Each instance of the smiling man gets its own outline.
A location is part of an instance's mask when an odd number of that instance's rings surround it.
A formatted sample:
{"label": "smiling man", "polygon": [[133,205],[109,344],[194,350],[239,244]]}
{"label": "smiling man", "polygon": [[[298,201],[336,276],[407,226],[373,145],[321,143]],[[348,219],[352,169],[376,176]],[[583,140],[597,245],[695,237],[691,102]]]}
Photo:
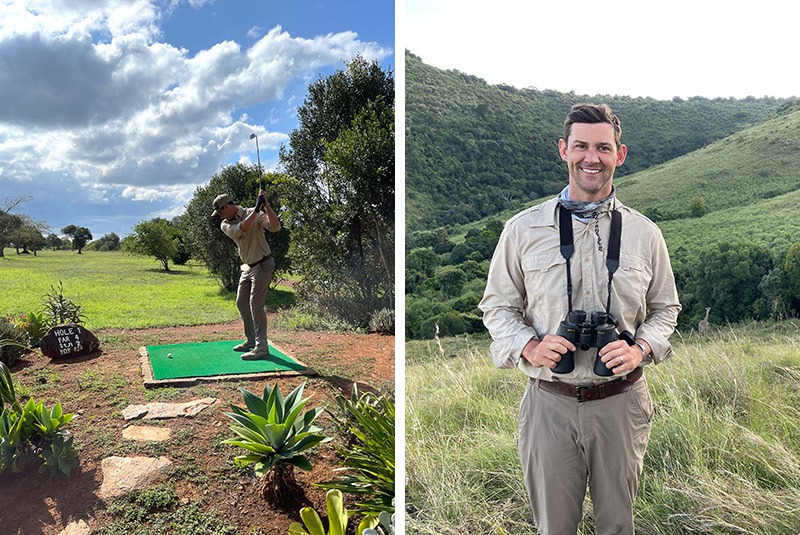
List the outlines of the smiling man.
{"label": "smiling man", "polygon": [[614,170],[626,160],[627,148],[621,142],[621,125],[607,105],[581,104],[573,106],[565,122],[564,138],[558,141],[559,152],[567,167],[570,182],[557,197],[520,213],[506,223],[492,260],[481,308],[492,339],[491,354],[497,367],[516,367],[530,378],[519,411],[519,455],[535,521],[542,535],[571,535],[576,533],[588,484],[597,535],[633,534],[633,507],[654,412],[643,371],[645,365],[662,362],[674,353],[668,340],[675,327],[680,306],[666,246],[657,225],[616,199],[613,184]]}

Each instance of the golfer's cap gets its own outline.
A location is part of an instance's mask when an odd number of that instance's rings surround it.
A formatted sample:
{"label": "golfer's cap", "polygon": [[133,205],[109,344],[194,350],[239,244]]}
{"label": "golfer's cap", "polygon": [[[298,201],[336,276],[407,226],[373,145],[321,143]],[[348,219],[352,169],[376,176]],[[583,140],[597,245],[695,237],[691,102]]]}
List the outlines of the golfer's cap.
{"label": "golfer's cap", "polygon": [[232,202],[232,200],[228,194],[219,194],[214,200],[212,204],[213,208],[212,216],[218,214],[219,210],[223,208],[226,205]]}

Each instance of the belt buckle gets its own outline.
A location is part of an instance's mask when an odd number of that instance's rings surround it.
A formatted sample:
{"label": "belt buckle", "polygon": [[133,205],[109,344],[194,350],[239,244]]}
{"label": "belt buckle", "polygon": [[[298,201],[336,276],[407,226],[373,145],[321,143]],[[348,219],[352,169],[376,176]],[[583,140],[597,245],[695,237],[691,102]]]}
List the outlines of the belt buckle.
{"label": "belt buckle", "polygon": [[[578,402],[583,402],[604,399],[607,397],[606,390],[606,384],[605,383],[598,385],[594,386],[578,387],[576,397]],[[587,392],[593,391],[594,390],[598,393],[594,397]],[[585,391],[588,395],[584,396]]]}

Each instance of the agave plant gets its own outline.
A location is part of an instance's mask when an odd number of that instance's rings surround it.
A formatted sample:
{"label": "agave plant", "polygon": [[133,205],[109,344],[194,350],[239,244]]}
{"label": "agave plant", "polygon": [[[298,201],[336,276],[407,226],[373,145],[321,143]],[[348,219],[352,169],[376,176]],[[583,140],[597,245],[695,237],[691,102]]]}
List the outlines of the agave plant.
{"label": "agave plant", "polygon": [[[349,514],[344,507],[342,493],[334,488],[326,493],[326,506],[328,514],[329,528],[327,532],[317,511],[310,507],[305,507],[300,510],[300,516],[303,523],[293,522],[289,529],[289,535],[346,535]],[[368,529],[378,526],[379,519],[375,517],[365,517],[356,529],[356,535],[366,534]]]}
{"label": "agave plant", "polygon": [[31,397],[23,407],[17,400],[12,378],[7,367],[0,361],[0,474],[6,470],[17,472],[26,470],[28,466],[38,460],[40,464],[39,472],[70,474],[71,470],[77,466],[77,454],[72,442],[72,437],[62,428],[72,420],[74,414],[64,413],[59,401],[50,409],[46,408],[42,402],[35,402]]}
{"label": "agave plant", "polygon": [[390,515],[384,511],[379,514],[379,523],[375,526],[364,529],[361,535],[395,535],[395,514]]}
{"label": "agave plant", "polygon": [[229,427],[238,437],[225,440],[223,443],[241,447],[250,452],[236,457],[233,461],[238,465],[253,464],[256,474],[262,478],[262,496],[273,507],[285,507],[296,502],[302,492],[294,477],[294,467],[311,471],[311,465],[304,452],[331,439],[320,433],[322,429],[311,424],[324,409],[320,408],[311,409],[300,415],[309,398],[302,399],[305,382],[284,398],[277,383],[273,389],[266,384],[261,397],[240,387],[246,408],[231,405],[233,413],[224,413],[236,422]]}

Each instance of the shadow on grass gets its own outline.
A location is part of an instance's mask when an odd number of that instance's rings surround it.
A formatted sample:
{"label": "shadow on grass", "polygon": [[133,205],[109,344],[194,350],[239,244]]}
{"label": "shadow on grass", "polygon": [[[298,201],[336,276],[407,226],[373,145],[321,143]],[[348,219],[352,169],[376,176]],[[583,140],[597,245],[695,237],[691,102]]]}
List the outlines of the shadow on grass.
{"label": "shadow on grass", "polygon": [[283,289],[279,287],[277,288],[271,288],[267,294],[266,307],[270,310],[286,309],[294,307],[296,303],[296,294],[292,291]]}
{"label": "shadow on grass", "polygon": [[179,276],[204,276],[201,274],[197,273],[190,270],[183,270],[171,269],[167,271],[162,268],[151,268],[145,270],[146,272],[153,273],[168,275]]}

